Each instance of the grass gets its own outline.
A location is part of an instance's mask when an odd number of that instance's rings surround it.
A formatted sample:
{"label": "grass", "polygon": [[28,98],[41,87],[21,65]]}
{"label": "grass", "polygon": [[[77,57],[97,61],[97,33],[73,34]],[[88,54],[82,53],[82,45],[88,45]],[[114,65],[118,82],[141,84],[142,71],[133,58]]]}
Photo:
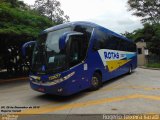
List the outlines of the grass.
{"label": "grass", "polygon": [[147,64],[146,67],[155,68],[160,68],[160,63],[149,63],[151,64]]}

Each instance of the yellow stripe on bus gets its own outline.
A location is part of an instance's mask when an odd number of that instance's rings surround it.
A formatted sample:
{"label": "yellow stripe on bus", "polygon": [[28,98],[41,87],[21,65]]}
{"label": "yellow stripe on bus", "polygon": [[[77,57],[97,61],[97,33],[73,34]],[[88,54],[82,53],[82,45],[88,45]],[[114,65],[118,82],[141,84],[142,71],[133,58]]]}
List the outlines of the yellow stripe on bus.
{"label": "yellow stripe on bus", "polygon": [[111,61],[106,61],[106,63],[108,67],[109,72],[111,72],[122,66],[130,61],[131,60],[113,60]]}

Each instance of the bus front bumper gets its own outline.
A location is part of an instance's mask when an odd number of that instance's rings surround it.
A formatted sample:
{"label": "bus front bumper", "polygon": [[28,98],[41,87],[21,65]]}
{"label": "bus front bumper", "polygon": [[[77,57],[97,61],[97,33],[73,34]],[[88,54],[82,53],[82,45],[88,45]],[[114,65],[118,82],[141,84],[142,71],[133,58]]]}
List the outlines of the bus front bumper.
{"label": "bus front bumper", "polygon": [[38,83],[31,81],[30,80],[30,85],[33,90],[44,93],[49,94],[58,95],[63,96],[67,96],[71,94],[68,94],[67,89],[65,87],[65,82],[59,83],[61,84],[53,85],[46,85],[43,83]]}

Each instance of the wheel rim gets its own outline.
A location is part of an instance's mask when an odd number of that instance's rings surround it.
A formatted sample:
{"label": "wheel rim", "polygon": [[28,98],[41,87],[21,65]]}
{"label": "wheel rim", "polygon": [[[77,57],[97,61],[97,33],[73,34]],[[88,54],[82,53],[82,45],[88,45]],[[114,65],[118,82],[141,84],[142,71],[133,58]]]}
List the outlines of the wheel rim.
{"label": "wheel rim", "polygon": [[99,81],[97,77],[92,77],[92,85],[96,87],[97,85],[98,87]]}
{"label": "wheel rim", "polygon": [[131,74],[132,70],[130,66],[129,72],[130,72]]}

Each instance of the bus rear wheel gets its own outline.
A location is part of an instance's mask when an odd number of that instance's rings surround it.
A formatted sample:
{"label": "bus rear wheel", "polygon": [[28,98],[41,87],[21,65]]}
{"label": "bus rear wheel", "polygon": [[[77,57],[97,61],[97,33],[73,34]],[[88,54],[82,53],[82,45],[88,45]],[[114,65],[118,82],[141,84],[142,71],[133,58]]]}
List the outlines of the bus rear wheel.
{"label": "bus rear wheel", "polygon": [[128,73],[129,74],[133,73],[132,72],[132,66],[130,65]]}
{"label": "bus rear wheel", "polygon": [[92,85],[90,89],[94,91],[94,90],[98,90],[102,85],[102,78],[100,74],[98,73],[94,73],[92,77],[91,84]]}

